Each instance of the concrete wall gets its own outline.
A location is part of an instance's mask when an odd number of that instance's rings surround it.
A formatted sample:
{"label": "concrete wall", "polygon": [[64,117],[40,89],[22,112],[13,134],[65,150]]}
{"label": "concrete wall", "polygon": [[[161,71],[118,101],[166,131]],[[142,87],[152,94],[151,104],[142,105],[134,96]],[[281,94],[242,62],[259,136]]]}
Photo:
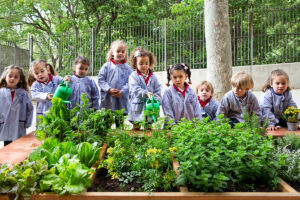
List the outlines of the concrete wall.
{"label": "concrete wall", "polygon": [[[254,82],[254,86],[253,91],[260,91],[263,85],[267,79],[273,69],[281,69],[285,71],[286,71],[289,76],[290,82],[290,87],[294,89],[300,89],[300,62],[295,62],[297,63],[290,63],[272,64],[264,65],[244,66],[234,67],[232,68],[233,72],[233,74],[238,72],[243,71],[252,75]],[[192,69],[192,74],[191,79],[192,77],[192,84],[191,86],[194,90],[196,86],[200,81],[207,80],[206,76],[207,70],[205,69]],[[167,87],[166,85],[167,81],[167,75],[166,71],[161,71],[163,72],[154,72],[162,86],[162,93]],[[96,82],[98,84],[97,77],[93,77]],[[213,86],[216,87],[218,86]]]}
{"label": "concrete wall", "polygon": [[[233,74],[238,73],[236,72],[244,71],[252,75],[254,82],[254,86],[253,90],[256,91],[260,91],[263,85],[272,71],[276,69],[281,69],[285,71],[286,71],[289,76],[290,82],[290,87],[294,89],[300,89],[300,62],[296,62],[298,63],[292,63],[272,64],[264,65],[244,66],[232,67]],[[192,74],[191,79],[192,77],[192,83],[191,87],[194,89],[199,82],[205,80],[207,80],[207,74],[206,76],[207,70],[205,69],[192,69]],[[167,75],[165,71],[161,72],[154,72],[155,76],[156,75],[160,82],[163,86],[163,91],[167,86],[164,85],[167,83]],[[213,86],[216,87],[218,86]]]}

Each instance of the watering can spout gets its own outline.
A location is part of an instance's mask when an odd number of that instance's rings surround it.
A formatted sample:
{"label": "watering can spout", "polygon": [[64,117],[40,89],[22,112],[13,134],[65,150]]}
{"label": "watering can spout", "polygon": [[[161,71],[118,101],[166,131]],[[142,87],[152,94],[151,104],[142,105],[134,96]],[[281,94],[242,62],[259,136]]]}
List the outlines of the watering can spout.
{"label": "watering can spout", "polygon": [[57,97],[61,98],[64,103],[70,103],[70,101],[68,101],[68,99],[70,96],[72,92],[72,89],[71,89],[67,80],[66,81],[62,80],[62,81],[58,87],[57,88],[53,96],[53,97]]}

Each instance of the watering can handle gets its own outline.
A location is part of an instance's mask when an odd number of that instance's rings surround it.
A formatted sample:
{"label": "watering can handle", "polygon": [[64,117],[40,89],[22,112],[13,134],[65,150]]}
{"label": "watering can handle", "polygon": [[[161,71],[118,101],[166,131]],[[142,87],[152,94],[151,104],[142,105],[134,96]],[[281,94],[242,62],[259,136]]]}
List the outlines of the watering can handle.
{"label": "watering can handle", "polygon": [[66,84],[65,92],[66,90],[66,93],[69,87],[69,84],[67,80],[65,80]]}
{"label": "watering can handle", "polygon": [[153,109],[154,107],[154,99],[153,94],[149,95],[151,96],[151,102]]}

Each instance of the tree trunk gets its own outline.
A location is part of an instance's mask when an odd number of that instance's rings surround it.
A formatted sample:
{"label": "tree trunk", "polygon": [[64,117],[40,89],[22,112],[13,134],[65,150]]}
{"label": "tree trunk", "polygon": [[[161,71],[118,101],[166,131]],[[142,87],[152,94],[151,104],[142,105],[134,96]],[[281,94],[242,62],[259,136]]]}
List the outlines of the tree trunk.
{"label": "tree trunk", "polygon": [[220,101],[224,94],[231,89],[230,80],[232,73],[232,55],[230,33],[229,19],[228,8],[228,0],[205,0],[205,35],[206,39],[207,59],[207,75],[209,82],[210,80],[214,87],[214,98],[218,101]]}

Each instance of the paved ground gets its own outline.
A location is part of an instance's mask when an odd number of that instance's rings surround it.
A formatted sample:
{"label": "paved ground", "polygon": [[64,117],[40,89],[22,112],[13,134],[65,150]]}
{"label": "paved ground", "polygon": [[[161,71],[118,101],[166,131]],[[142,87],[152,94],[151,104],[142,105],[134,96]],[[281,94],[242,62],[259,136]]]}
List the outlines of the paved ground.
{"label": "paved ground", "polygon": [[[292,89],[293,98],[296,103],[297,103],[298,107],[300,107],[300,89],[294,89],[293,91]],[[34,114],[33,125],[33,126],[27,129],[27,133],[29,133],[35,130],[35,124],[36,118],[35,120],[35,116]],[[259,91],[257,92],[258,91],[254,91],[255,96],[256,95],[258,99],[262,98],[262,95],[263,93]],[[3,146],[3,142],[1,140],[0,142],[0,148],[4,147]],[[35,111],[34,112],[35,114]]]}

